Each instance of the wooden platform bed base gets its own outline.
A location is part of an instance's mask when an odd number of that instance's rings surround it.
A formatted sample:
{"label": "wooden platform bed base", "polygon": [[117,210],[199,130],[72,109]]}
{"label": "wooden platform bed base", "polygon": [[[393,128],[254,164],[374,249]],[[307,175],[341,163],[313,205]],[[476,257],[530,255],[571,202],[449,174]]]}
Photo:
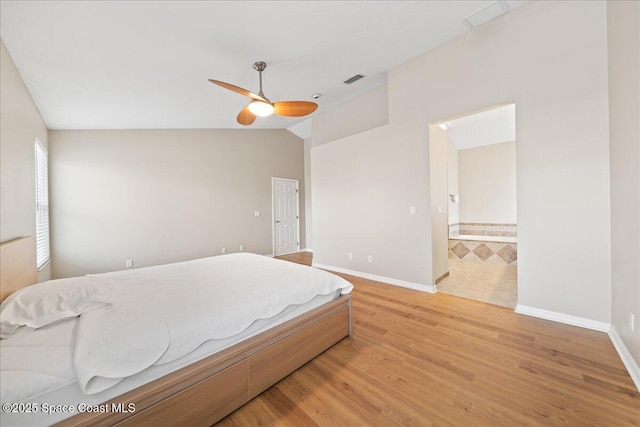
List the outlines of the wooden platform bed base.
{"label": "wooden platform bed base", "polygon": [[210,426],[235,410],[351,333],[351,295],[344,295],[339,298],[225,350],[110,400],[107,404],[123,404],[125,409],[129,403],[135,403],[135,412],[82,413],[62,421],[55,426],[136,426],[143,425],[156,426],[187,425]]}
{"label": "wooden platform bed base", "polygon": [[[244,404],[351,333],[351,295],[344,295],[330,302],[233,346],[106,402],[112,408],[111,404],[125,408],[132,402],[135,406],[135,412],[81,413],[55,424],[61,426],[106,426],[119,425],[210,426]],[[17,290],[37,282],[35,242],[32,235],[0,244],[0,301]]]}

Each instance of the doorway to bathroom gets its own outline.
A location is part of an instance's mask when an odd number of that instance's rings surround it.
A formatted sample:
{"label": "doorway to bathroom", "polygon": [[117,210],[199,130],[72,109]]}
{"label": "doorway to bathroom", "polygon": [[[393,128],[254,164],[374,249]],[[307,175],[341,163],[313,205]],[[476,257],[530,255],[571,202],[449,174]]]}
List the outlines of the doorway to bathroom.
{"label": "doorway to bathroom", "polygon": [[[436,218],[432,223],[434,242],[434,278],[440,292],[511,308],[515,307],[517,300],[517,240],[516,141],[515,104],[508,104],[430,124],[430,150],[432,170],[432,212]],[[441,161],[446,157],[446,194],[442,194],[445,169]]]}

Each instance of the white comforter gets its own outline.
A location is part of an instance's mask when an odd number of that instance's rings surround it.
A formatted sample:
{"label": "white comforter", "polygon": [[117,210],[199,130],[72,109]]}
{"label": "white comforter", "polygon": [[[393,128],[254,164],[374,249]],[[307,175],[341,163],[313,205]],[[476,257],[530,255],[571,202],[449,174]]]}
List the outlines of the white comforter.
{"label": "white comforter", "polygon": [[86,394],[93,394],[105,390],[127,377],[137,373],[152,365],[166,363],[186,355],[207,340],[228,337],[240,333],[257,320],[275,316],[290,305],[306,303],[317,295],[328,295],[340,290],[342,294],[350,293],[352,285],[341,278],[324,271],[248,253],[240,253],[160,266],[96,275],[103,283],[101,291],[110,295],[113,307],[84,313],[79,320],[75,340],[74,366],[81,387]]}

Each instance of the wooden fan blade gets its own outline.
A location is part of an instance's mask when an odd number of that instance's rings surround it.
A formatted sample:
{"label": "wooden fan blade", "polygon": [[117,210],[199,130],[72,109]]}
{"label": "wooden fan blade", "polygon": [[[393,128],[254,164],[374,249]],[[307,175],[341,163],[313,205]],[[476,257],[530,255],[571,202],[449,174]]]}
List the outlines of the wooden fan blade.
{"label": "wooden fan blade", "polygon": [[265,98],[255,94],[247,90],[237,86],[224,82],[212,79],[208,79],[208,81],[215,84],[232,91],[242,95],[256,100],[260,100],[264,102],[270,102]]}
{"label": "wooden fan blade", "polygon": [[273,103],[274,107],[274,114],[291,117],[298,117],[305,116],[312,113],[317,109],[318,105],[314,102],[300,101],[284,101],[282,102],[277,102]]}
{"label": "wooden fan blade", "polygon": [[255,115],[250,111],[248,106],[241,110],[237,116],[237,122],[243,125],[251,125],[255,120],[257,116]]}

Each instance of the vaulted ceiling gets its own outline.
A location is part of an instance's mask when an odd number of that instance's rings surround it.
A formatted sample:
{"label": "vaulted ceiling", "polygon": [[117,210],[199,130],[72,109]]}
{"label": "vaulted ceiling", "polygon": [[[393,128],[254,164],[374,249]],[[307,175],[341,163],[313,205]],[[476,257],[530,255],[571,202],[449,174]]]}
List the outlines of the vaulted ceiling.
{"label": "vaulted ceiling", "polygon": [[[226,81],[255,92],[258,88],[258,74],[251,66],[256,61],[263,60],[269,65],[263,75],[264,92],[272,100],[311,100],[313,93],[321,93],[317,114],[385,84],[388,70],[470,30],[475,20],[517,8],[523,1],[119,1],[4,1],[0,3],[1,36],[49,129],[216,128],[241,128],[235,121],[237,112],[248,104],[248,99],[207,82],[208,78]],[[251,128],[288,128],[304,119],[270,117],[257,119]],[[342,82],[355,74],[363,74],[364,78],[351,85]]]}
{"label": "vaulted ceiling", "polygon": [[516,138],[515,104],[510,104],[490,109],[443,122],[447,132],[449,140],[453,143],[457,150],[461,150],[506,142],[514,141]]}

